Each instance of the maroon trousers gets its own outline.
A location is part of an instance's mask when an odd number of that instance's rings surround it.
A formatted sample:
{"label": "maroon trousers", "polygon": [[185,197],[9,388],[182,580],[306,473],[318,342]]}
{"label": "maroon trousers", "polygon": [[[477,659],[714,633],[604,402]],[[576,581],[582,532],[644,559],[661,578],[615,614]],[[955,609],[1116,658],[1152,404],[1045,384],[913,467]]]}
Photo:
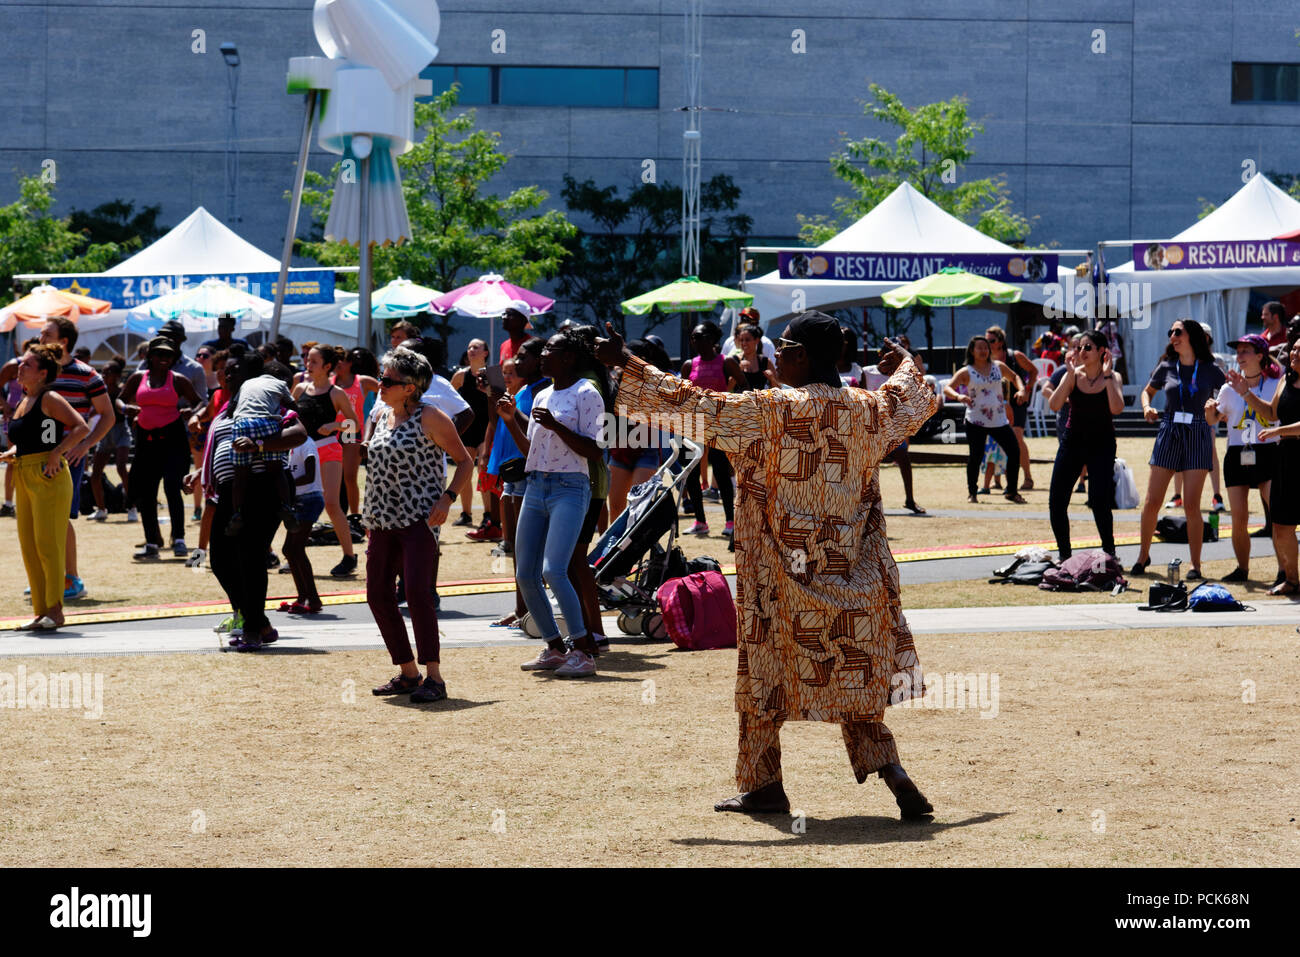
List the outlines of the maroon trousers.
{"label": "maroon trousers", "polygon": [[406,597],[411,617],[419,663],[440,662],[440,652],[437,619],[433,596],[429,587],[411,587],[412,583],[432,583],[437,579],[438,545],[432,530],[424,520],[399,529],[373,529],[369,531],[366,553],[367,601],[395,666],[415,661],[396,596],[396,580],[400,571],[407,582]]}

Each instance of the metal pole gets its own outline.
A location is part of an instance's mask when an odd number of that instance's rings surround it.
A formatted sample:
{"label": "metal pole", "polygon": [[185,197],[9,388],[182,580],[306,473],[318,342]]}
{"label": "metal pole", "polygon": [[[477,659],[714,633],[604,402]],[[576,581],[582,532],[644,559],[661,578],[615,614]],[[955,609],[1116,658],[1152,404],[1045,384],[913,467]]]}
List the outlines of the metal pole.
{"label": "metal pole", "polygon": [[292,255],[303,189],[316,103],[317,91],[312,89],[307,92],[305,116],[298,155],[288,221],[279,269],[270,334],[271,341],[275,341],[278,335],[286,292],[289,266]]}
{"label": "metal pole", "polygon": [[373,350],[371,323],[371,285],[372,287],[370,236],[370,186],[369,179],[370,157],[368,153],[360,162],[360,204],[359,242],[360,248],[358,318],[358,344]]}

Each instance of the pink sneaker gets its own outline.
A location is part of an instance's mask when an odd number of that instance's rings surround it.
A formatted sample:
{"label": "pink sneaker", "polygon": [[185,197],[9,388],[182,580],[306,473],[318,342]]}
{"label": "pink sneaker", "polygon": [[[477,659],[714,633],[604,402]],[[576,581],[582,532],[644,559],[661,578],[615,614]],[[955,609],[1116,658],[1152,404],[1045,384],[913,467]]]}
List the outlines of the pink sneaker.
{"label": "pink sneaker", "polygon": [[687,532],[687,534],[703,536],[707,535],[709,532],[709,527],[707,523],[696,521]]}
{"label": "pink sneaker", "polygon": [[734,533],[734,522],[726,522],[722,533],[723,537],[732,538]]}
{"label": "pink sneaker", "polygon": [[565,663],[568,656],[566,652],[553,650],[548,646],[544,647],[536,658],[521,665],[521,670],[528,671],[555,670]]}
{"label": "pink sneaker", "polygon": [[592,676],[596,674],[596,669],[593,657],[586,653],[575,649],[566,656],[562,665],[554,671],[555,677],[560,678],[581,677]]}

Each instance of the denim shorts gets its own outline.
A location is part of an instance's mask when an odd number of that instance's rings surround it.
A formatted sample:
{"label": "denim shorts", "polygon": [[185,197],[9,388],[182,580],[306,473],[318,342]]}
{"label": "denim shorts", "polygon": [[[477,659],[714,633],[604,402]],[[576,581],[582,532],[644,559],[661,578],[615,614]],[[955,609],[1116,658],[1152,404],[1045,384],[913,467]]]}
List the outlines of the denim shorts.
{"label": "denim shorts", "polygon": [[299,495],[294,504],[295,515],[299,522],[309,526],[314,524],[324,510],[324,499],[321,493],[312,492],[307,494]]}
{"label": "denim shorts", "polygon": [[518,482],[505,482],[503,488],[503,495],[508,496],[513,496],[521,498],[525,495],[528,482],[527,475]]}

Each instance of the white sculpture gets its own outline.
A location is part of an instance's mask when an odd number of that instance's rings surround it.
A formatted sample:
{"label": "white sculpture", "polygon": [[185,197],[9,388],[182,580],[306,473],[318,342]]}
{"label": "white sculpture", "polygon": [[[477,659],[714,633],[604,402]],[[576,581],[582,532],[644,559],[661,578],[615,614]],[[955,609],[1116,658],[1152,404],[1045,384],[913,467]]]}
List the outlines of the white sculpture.
{"label": "white sculpture", "polygon": [[[319,113],[318,142],[321,148],[344,157],[324,233],[327,238],[361,246],[361,333],[369,338],[370,244],[400,243],[411,232],[395,158],[413,148],[415,97],[432,93],[430,82],[418,76],[436,57],[440,18],[436,0],[314,0],[313,30],[324,56],[296,57],[289,61],[288,93],[307,93],[307,110],[289,226],[281,268],[286,271],[296,225],[313,113]],[[273,331],[278,325],[280,305],[278,296]]]}

